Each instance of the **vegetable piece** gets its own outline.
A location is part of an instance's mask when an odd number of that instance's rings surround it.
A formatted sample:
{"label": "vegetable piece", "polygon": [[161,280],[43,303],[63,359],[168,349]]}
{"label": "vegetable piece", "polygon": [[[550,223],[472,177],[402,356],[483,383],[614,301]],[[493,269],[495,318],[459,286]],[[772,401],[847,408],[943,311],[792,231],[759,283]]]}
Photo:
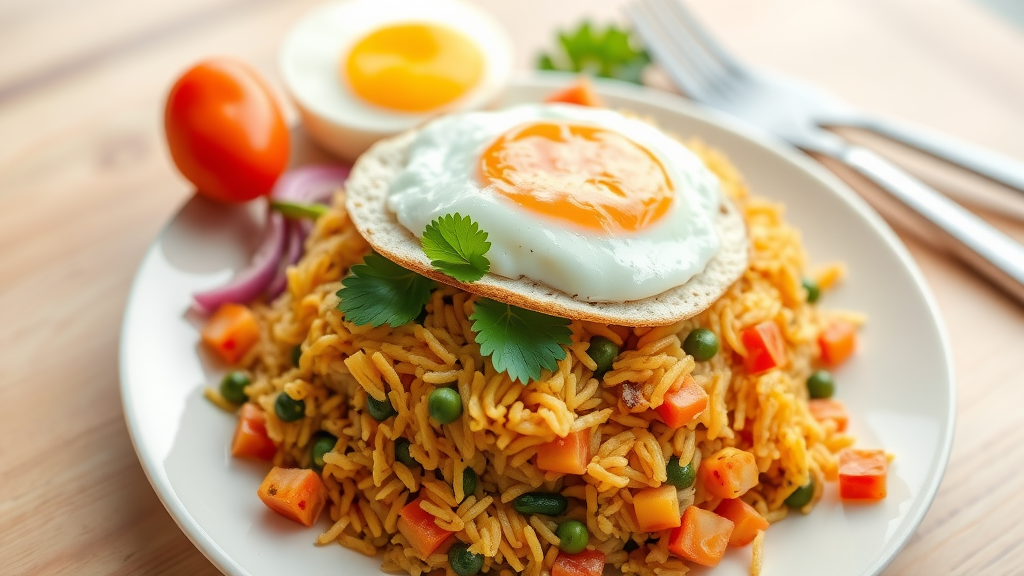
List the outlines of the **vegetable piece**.
{"label": "vegetable piece", "polygon": [[852,354],[856,347],[856,327],[851,323],[844,321],[836,321],[824,329],[819,336],[818,342],[821,352],[822,361],[832,366],[836,366],[846,361]]}
{"label": "vegetable piece", "polygon": [[677,490],[672,484],[664,484],[657,488],[649,488],[638,491],[633,496],[633,504],[640,531],[645,532],[653,532],[678,527],[681,520]]}
{"label": "vegetable piece", "polygon": [[434,285],[433,281],[404,268],[377,254],[367,254],[362,264],[351,266],[351,274],[341,282],[344,288],[336,293],[341,300],[337,308],[345,314],[345,319],[357,325],[370,324],[377,327],[386,323],[393,327],[401,326],[416,318],[429,300]]}
{"label": "vegetable piece", "polygon": [[560,539],[559,547],[561,551],[571,554],[575,554],[583,551],[589,542],[589,532],[586,526],[582,522],[570,519],[562,522],[557,528],[555,534]]}
{"label": "vegetable piece", "polygon": [[225,375],[220,384],[219,390],[222,397],[230,402],[234,404],[242,404],[248,401],[248,396],[243,389],[250,384],[250,379],[246,373],[241,371],[232,371]]}
{"label": "vegetable piece", "polygon": [[706,410],[709,402],[709,395],[688,373],[678,389],[665,394],[663,404],[654,409],[669,427],[675,429],[685,426]]}
{"label": "vegetable piece", "polygon": [[683,343],[683,350],[697,361],[707,361],[714,357],[718,352],[720,345],[717,335],[711,330],[704,328],[697,328],[689,333]]}
{"label": "vegetable piece", "polygon": [[729,543],[734,527],[733,522],[714,513],[690,505],[683,514],[680,527],[674,529],[669,538],[669,551],[685,559],[712,568],[720,562]]}
{"label": "vegetable piece", "polygon": [[350,168],[346,166],[334,165],[306,165],[299,167],[293,168],[284,173],[275,183],[271,193],[271,198],[275,200],[292,201],[310,203],[329,203],[334,193],[342,188],[350,173]]}
{"label": "vegetable piece", "polygon": [[740,497],[758,483],[759,471],[753,454],[733,447],[726,447],[701,461],[699,473],[702,482],[706,490],[713,495],[720,498],[731,499]]}
{"label": "vegetable piece", "polygon": [[273,277],[266,287],[264,293],[266,298],[270,301],[278,297],[287,287],[287,268],[295,264],[300,260],[304,250],[304,243],[308,233],[306,226],[307,222],[286,222],[285,245],[282,260]]}
{"label": "vegetable piece", "polygon": [[298,219],[308,219],[315,220],[322,216],[330,209],[324,204],[302,202],[285,200],[271,200],[270,204],[270,208],[277,211],[287,218]]}
{"label": "vegetable piece", "polygon": [[333,450],[337,442],[337,438],[329,433],[323,432],[318,435],[310,445],[311,462],[314,470],[318,471],[322,471],[325,465],[324,456]]}
{"label": "vegetable piece", "polygon": [[816,303],[820,296],[820,288],[817,282],[813,279],[809,278],[805,278],[802,282],[803,287],[807,293],[806,301],[809,303]]}
{"label": "vegetable piece", "polygon": [[728,499],[722,501],[714,511],[714,513],[733,522],[734,528],[729,539],[729,544],[735,546],[745,546],[751,543],[759,532],[768,528],[769,522],[760,515],[753,507],[739,499]]}
{"label": "vegetable piece", "polygon": [[421,467],[420,463],[412,457],[410,450],[411,442],[403,436],[395,440],[395,456],[396,460],[402,463],[411,469]]}
{"label": "vegetable piece", "polygon": [[263,410],[255,404],[246,402],[241,408],[238,421],[232,442],[231,452],[234,457],[250,457],[268,461],[272,460],[276,454],[277,448],[269,437],[266,430],[266,416]]}
{"label": "vegetable piece", "polygon": [[538,68],[542,70],[558,70],[590,73],[603,77],[641,84],[643,71],[650,62],[650,57],[631,36],[627,31],[612,24],[603,30],[593,28],[589,22],[583,22],[577,30],[568,33],[560,32],[558,38],[561,49],[548,54],[541,54],[538,59]]}
{"label": "vegetable piece", "polygon": [[847,448],[840,452],[839,459],[839,485],[841,498],[845,500],[875,500],[884,499],[887,494],[887,481],[888,459],[884,451]]}
{"label": "vegetable piece", "polygon": [[388,396],[385,396],[385,400],[379,401],[367,394],[366,403],[367,411],[377,422],[382,422],[398,414],[394,408]]}
{"label": "vegetable piece", "polygon": [[258,489],[258,496],[269,508],[285,517],[308,527],[315,523],[324,507],[327,500],[327,491],[318,473],[309,469],[292,469],[273,467]]}
{"label": "vegetable piece", "polygon": [[510,378],[525,383],[540,378],[542,369],[556,370],[558,361],[565,358],[567,352],[563,346],[571,345],[571,332],[568,320],[513,306],[485,298],[477,301],[473,312],[470,316],[482,356],[489,356],[495,369],[500,372],[507,372]]}
{"label": "vegetable piece", "polygon": [[197,310],[205,314],[218,309],[229,303],[240,304],[248,302],[260,295],[274,278],[285,247],[286,237],[286,225],[283,217],[276,213],[270,213],[267,218],[267,222],[263,238],[249,264],[226,284],[219,287],[194,294],[193,299]]}
{"label": "vegetable piece", "polygon": [[551,576],[602,576],[605,566],[605,554],[595,550],[585,550],[575,554],[560,553],[553,564],[551,570]]}
{"label": "vegetable piece", "polygon": [[741,334],[741,339],[747,350],[747,355],[743,360],[749,374],[757,374],[771,369],[785,366],[787,358],[785,345],[782,334],[777,324],[773,321],[766,321],[746,329]]}
{"label": "vegetable piece", "polygon": [[669,460],[666,466],[667,482],[679,489],[685,489],[690,487],[694,484],[696,477],[696,472],[691,461],[684,466],[680,466],[679,460],[678,456],[672,456]]}
{"label": "vegetable piece", "polygon": [[581,431],[571,432],[564,438],[559,438],[538,447],[535,466],[541,470],[566,474],[574,474],[581,475],[585,473],[591,459],[591,429],[587,428]]}
{"label": "vegetable piece", "polygon": [[823,370],[817,370],[808,377],[806,384],[810,398],[815,399],[823,399],[833,397],[835,390],[835,382],[830,372]]}
{"label": "vegetable piece", "polygon": [[284,422],[292,422],[300,419],[305,416],[305,404],[304,400],[296,400],[290,397],[286,392],[282,391],[276,396],[274,407],[275,413],[280,420]]}
{"label": "vegetable piece", "polygon": [[467,498],[475,493],[478,480],[477,474],[473,468],[467,466],[463,471],[463,489],[464,497]]}
{"label": "vegetable piece", "polygon": [[252,311],[244,305],[228,303],[221,306],[207,322],[201,332],[202,341],[221,357],[226,363],[233,364],[243,357],[259,339],[259,327]]}
{"label": "vegetable piece", "polygon": [[436,525],[434,516],[421,508],[420,503],[424,500],[422,496],[403,506],[396,525],[400,531],[421,556],[426,557],[431,554],[454,533],[446,530]]}
{"label": "vegetable piece", "polygon": [[302,350],[301,345],[297,345],[292,348],[290,361],[293,367],[298,367],[301,359],[302,354]]}
{"label": "vegetable piece", "polygon": [[587,351],[587,355],[598,365],[593,376],[599,380],[602,379],[605,373],[612,368],[615,359],[619,353],[619,348],[614,342],[604,337],[598,336],[591,339]]}
{"label": "vegetable piece", "polygon": [[473,576],[479,573],[483,567],[484,563],[484,555],[475,553],[469,551],[469,545],[461,542],[457,542],[450,547],[448,553],[449,564],[453,572],[459,576]]}
{"label": "vegetable piece", "polygon": [[185,177],[195,185],[200,193],[216,201],[228,203],[247,201],[270,192],[274,183],[286,168],[289,154],[289,131],[277,102],[260,76],[241,61],[217,57],[201,62],[184,73],[171,88],[165,108],[164,125],[170,153],[176,165]]}
{"label": "vegetable piece", "polygon": [[428,411],[431,416],[442,425],[453,422],[459,418],[463,411],[462,399],[458,392],[451,388],[444,387],[437,388],[431,392],[428,398]]}
{"label": "vegetable piece", "polygon": [[480,230],[478,225],[468,216],[463,217],[458,213],[443,216],[427,225],[421,237],[421,245],[427,257],[431,259],[431,265],[436,269],[462,282],[475,282],[486,274],[490,268],[489,260],[484,256],[491,246],[487,239],[487,232]]}
{"label": "vegetable piece", "polygon": [[530,492],[516,497],[513,501],[513,506],[515,510],[523,514],[539,514],[551,516],[557,516],[562,514],[567,510],[568,502],[565,497],[558,493]]}
{"label": "vegetable piece", "polygon": [[787,506],[794,509],[801,509],[812,501],[815,490],[815,483],[812,476],[806,484],[798,488],[788,496],[784,502]]}
{"label": "vegetable piece", "polygon": [[849,418],[844,404],[840,401],[829,399],[811,399],[808,404],[810,413],[813,418],[821,423],[830,420],[835,422],[837,431],[841,432],[845,431],[848,425]]}
{"label": "vegetable piece", "polygon": [[581,75],[571,84],[548,95],[545,99],[545,103],[564,103],[590,107],[594,107],[601,108],[606,106],[603,101],[594,89],[593,85],[587,76]]}

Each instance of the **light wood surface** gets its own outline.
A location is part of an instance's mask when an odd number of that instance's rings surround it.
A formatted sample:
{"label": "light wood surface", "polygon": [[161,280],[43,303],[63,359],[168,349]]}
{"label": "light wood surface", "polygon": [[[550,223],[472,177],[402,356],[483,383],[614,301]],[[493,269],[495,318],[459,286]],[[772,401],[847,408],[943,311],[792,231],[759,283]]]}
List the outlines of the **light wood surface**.
{"label": "light wood surface", "polygon": [[[287,26],[313,2],[306,0],[183,0],[151,2],[120,0],[0,0],[0,447],[0,572],[7,574],[216,574],[215,568],[190,544],[158,501],[134,454],[122,415],[117,374],[119,328],[130,281],[148,244],[191,192],[172,167],[162,139],[162,103],[169,84],[190,62],[211,54],[230,54],[249,61],[276,81],[275,50]],[[818,0],[693,0],[697,12],[742,58],[818,83],[863,108],[915,121],[1024,159],[1024,33],[970,0],[893,0],[826,2]],[[917,533],[884,574],[1020,574],[1024,568],[1024,490],[1024,431],[1020,416],[1024,400],[1024,309],[924,242],[907,241],[932,287],[951,335],[958,377],[958,426],[951,462],[934,504]],[[553,30],[589,16],[600,22],[620,17],[622,2],[611,0],[479,0],[505,23],[519,47],[518,66],[530,67],[537,49],[550,43]],[[1024,213],[1024,196],[899,154],[944,190],[971,199],[985,217],[1023,241],[1024,225],[1009,216]]]}

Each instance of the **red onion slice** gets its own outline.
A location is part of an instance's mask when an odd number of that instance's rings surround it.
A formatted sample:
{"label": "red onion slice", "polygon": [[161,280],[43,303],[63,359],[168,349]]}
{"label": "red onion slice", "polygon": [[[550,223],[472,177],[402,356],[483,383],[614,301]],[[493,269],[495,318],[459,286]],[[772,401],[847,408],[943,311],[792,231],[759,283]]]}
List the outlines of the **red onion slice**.
{"label": "red onion slice", "polygon": [[278,269],[285,246],[286,226],[284,217],[276,212],[269,212],[265,235],[250,264],[223,286],[210,290],[194,294],[196,309],[203,313],[209,313],[226,303],[245,303],[257,297],[270,283]]}
{"label": "red onion slice", "polygon": [[286,244],[283,261],[276,271],[274,276],[266,288],[266,296],[270,301],[283,293],[287,286],[287,276],[286,271],[287,267],[293,265],[299,261],[302,255],[304,242],[307,234],[303,231],[302,222],[289,221],[287,225]]}
{"label": "red onion slice", "polygon": [[345,183],[350,171],[349,167],[336,165],[309,165],[292,169],[284,174],[277,180],[271,193],[271,197],[276,199],[306,202],[329,202],[333,193]]}

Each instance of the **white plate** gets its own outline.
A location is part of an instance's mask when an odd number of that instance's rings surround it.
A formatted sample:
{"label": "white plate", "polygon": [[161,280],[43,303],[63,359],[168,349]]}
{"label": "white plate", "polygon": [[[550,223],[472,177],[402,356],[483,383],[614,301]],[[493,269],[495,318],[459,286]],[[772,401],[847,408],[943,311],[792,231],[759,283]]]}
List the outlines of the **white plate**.
{"label": "white plate", "polygon": [[[787,204],[787,217],[801,229],[813,263],[841,259],[849,265],[850,278],[823,298],[823,306],[865,311],[869,318],[858,354],[838,371],[838,396],[852,412],[852,430],[863,446],[883,447],[897,456],[890,473],[888,498],[876,505],[841,504],[834,484],[829,484],[822,502],[808,517],[793,516],[771,528],[766,535],[764,575],[860,576],[877,574],[892,560],[919,524],[935,494],[948,459],[954,426],[954,380],[948,343],[933,300],[917,268],[896,236],[864,202],[833,176],[798,152],[727,118],[698,109],[671,95],[616,83],[602,83],[599,89],[611,105],[651,116],[665,128],[681,135],[696,135],[727,153],[757,194]],[[225,368],[201,350],[196,321],[186,315],[192,292],[224,282],[248,259],[261,226],[253,208],[229,209],[196,198],[187,204],[150,247],[137,273],[124,317],[120,364],[125,415],[139,459],[164,505],[188,537],[218,568],[231,575],[331,574],[350,575],[376,573],[380,562],[336,545],[314,547],[317,529],[306,529],[271,513],[255,496],[266,465],[230,458],[229,444],[236,419],[203,399],[202,387],[217,381]],[[507,97],[507,102],[538,101],[565,78],[529,76],[515,83]],[[747,575],[750,548],[730,551],[714,575]]]}

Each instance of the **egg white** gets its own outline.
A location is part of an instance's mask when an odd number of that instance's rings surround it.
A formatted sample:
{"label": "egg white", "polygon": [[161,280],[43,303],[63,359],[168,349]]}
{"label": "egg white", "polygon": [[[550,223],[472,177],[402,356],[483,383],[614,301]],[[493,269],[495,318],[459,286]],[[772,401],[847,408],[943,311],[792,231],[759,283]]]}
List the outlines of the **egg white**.
{"label": "egg white", "polygon": [[[377,140],[410,129],[439,114],[457,110],[476,110],[487,106],[497,98],[507,84],[512,70],[512,48],[506,33],[490,16],[474,6],[457,0],[352,0],[325,4],[313,10],[292,27],[279,50],[279,63],[286,88],[298,107],[305,131],[320,145],[344,159],[353,160]],[[416,22],[437,24],[460,32],[477,46],[484,60],[484,71],[481,80],[466,94],[452,103],[426,113],[408,113],[386,109],[365,101],[353,92],[341,74],[342,65],[355,43],[375,30],[388,25]]]}
{"label": "egg white", "polygon": [[[721,200],[720,183],[700,159],[680,143],[647,123],[607,110],[567,105],[529,104],[498,111],[453,114],[432,121],[421,129],[411,146],[407,165],[389,187],[387,206],[401,224],[418,237],[430,222],[447,214],[469,215],[489,235],[491,272],[510,278],[524,277],[544,283],[577,298],[594,302],[623,302],[650,297],[683,284],[702,271],[719,250],[720,241],[714,222]],[[538,120],[566,120],[604,127],[617,132],[647,148],[661,161],[678,196],[664,217],[635,234],[619,235],[589,230],[532,212],[478,182],[477,171],[480,154],[498,136],[521,123]]]}

